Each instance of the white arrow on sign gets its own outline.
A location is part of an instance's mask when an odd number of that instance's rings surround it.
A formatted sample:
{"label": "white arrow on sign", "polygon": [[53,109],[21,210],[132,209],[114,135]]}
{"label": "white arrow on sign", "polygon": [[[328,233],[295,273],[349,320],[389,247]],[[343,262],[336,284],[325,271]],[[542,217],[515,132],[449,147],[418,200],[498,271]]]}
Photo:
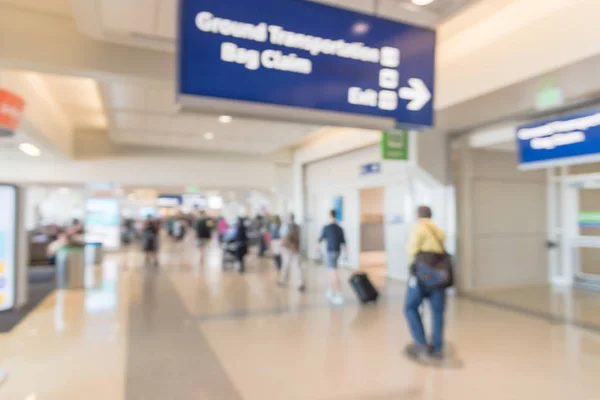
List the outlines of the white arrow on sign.
{"label": "white arrow on sign", "polygon": [[407,81],[410,87],[404,87],[399,90],[399,97],[406,100],[411,100],[407,105],[407,109],[411,111],[419,111],[430,101],[432,96],[430,91],[422,80],[417,78],[411,78]]}

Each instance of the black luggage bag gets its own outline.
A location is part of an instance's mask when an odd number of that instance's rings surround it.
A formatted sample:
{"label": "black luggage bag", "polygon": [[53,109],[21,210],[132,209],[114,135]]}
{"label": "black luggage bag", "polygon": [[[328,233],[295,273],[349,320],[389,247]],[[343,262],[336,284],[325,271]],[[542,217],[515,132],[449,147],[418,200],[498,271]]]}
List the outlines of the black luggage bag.
{"label": "black luggage bag", "polygon": [[376,302],[379,296],[379,294],[375,287],[371,283],[367,275],[363,273],[358,273],[353,275],[350,279],[350,283],[359,298],[360,302],[364,304],[371,302]]}

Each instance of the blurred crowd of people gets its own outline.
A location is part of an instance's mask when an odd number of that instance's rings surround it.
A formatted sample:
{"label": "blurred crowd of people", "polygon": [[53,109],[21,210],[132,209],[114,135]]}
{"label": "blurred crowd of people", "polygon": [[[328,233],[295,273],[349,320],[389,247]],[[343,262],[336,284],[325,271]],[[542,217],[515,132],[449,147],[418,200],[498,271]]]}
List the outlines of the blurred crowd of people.
{"label": "blurred crowd of people", "polygon": [[150,216],[139,220],[127,219],[123,221],[122,232],[122,242],[125,246],[139,241],[144,252],[146,264],[158,265],[158,254],[161,238],[167,238],[173,243],[183,242],[187,238],[193,239],[199,251],[199,261],[202,265],[205,261],[208,247],[213,240],[218,241],[223,249],[223,264],[233,263],[236,271],[243,274],[246,270],[245,260],[251,249],[256,249],[257,256],[264,257],[268,254],[273,257],[275,265],[280,272],[280,284],[285,285],[291,268],[297,270],[300,277],[299,289],[304,291],[304,282],[300,259],[300,232],[292,214],[284,223],[279,215],[257,215],[253,218],[239,217],[233,222],[220,215],[212,215],[203,210],[197,210],[189,214],[181,213],[175,216],[156,218]]}

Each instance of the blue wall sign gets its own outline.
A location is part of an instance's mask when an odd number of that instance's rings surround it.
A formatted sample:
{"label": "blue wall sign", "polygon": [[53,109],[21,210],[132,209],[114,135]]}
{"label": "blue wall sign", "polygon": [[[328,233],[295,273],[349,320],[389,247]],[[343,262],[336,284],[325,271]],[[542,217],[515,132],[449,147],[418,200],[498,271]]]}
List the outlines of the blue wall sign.
{"label": "blue wall sign", "polygon": [[333,200],[334,205],[333,206],[334,211],[335,209],[336,215],[336,219],[339,223],[343,221],[343,197],[341,196],[335,196]]}
{"label": "blue wall sign", "polygon": [[586,163],[600,160],[600,109],[567,116],[539,123],[519,127],[516,134],[519,153],[519,160],[522,168],[543,168],[556,165],[564,165]]}
{"label": "blue wall sign", "polygon": [[361,177],[363,175],[376,174],[381,172],[381,163],[370,163],[368,164],[362,165],[360,168],[360,173]]}
{"label": "blue wall sign", "polygon": [[183,196],[181,195],[174,195],[160,194],[157,199],[156,204],[158,207],[162,207],[169,208],[181,206],[183,203]]}
{"label": "blue wall sign", "polygon": [[404,223],[404,219],[402,215],[396,214],[394,214],[389,218],[388,223],[391,225],[401,225]]}
{"label": "blue wall sign", "polygon": [[180,6],[179,61],[179,95],[223,99],[394,119],[401,124],[431,126],[433,121],[434,61],[436,35],[432,30],[302,0],[255,0],[249,4],[247,0],[182,0]]}

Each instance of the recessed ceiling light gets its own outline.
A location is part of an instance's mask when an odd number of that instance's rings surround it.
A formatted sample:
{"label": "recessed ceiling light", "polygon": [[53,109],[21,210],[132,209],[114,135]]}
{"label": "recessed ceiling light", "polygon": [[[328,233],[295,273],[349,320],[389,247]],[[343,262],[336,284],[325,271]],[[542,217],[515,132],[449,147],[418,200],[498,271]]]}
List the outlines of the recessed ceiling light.
{"label": "recessed ceiling light", "polygon": [[221,115],[219,118],[219,122],[222,123],[227,124],[232,122],[233,118],[231,116],[227,115]]}
{"label": "recessed ceiling light", "polygon": [[425,6],[430,4],[434,2],[436,0],[411,0],[413,4],[417,5],[418,6]]}
{"label": "recessed ceiling light", "polygon": [[207,140],[213,140],[214,138],[214,133],[210,132],[208,132],[204,134],[204,138]]}
{"label": "recessed ceiling light", "polygon": [[31,144],[27,143],[20,143],[18,147],[21,151],[28,155],[33,157],[37,157],[41,155],[41,150],[35,146]]}

